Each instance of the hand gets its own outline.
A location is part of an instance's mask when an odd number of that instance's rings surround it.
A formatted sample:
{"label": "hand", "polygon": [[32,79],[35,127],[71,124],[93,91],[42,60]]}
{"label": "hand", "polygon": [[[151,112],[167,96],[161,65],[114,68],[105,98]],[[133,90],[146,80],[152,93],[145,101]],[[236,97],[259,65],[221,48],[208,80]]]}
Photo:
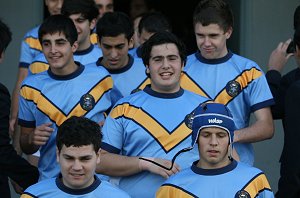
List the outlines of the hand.
{"label": "hand", "polygon": [[16,182],[10,179],[10,182],[16,193],[21,195],[23,192],[23,188],[16,183]]}
{"label": "hand", "polygon": [[294,55],[291,53],[292,54],[287,54],[286,51],[291,41],[291,39],[289,39],[285,42],[280,42],[277,47],[271,54],[269,58],[268,66],[269,70],[275,70],[279,72],[281,72],[289,58]]}
{"label": "hand", "polygon": [[[151,172],[155,174],[161,175],[163,177],[167,179],[170,176],[180,171],[180,168],[175,162],[171,170],[168,170],[157,165],[153,163],[154,162],[155,162],[164,166],[168,168],[171,167],[172,163],[170,160],[168,160],[157,158],[152,158],[144,157],[144,159],[142,158],[140,158],[139,164],[140,170],[145,170]],[[148,160],[150,161],[145,161]],[[151,162],[152,160],[153,162]],[[145,159],[147,160],[144,160]]]}
{"label": "hand", "polygon": [[17,126],[16,119],[17,118],[10,118],[9,123],[9,133],[11,138],[14,137],[14,133]]}
{"label": "hand", "polygon": [[30,143],[39,146],[41,146],[46,144],[49,138],[54,130],[54,129],[50,127],[53,124],[51,123],[45,123],[35,128],[35,129],[31,135],[30,139]]}
{"label": "hand", "polygon": [[104,120],[99,122],[98,121],[98,125],[101,127],[103,127],[105,121]]}

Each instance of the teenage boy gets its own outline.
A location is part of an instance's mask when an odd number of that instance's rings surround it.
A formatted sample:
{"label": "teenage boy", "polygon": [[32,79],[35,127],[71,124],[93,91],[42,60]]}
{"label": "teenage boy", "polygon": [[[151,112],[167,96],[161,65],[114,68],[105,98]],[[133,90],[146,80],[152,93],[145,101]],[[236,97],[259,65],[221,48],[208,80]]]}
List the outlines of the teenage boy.
{"label": "teenage boy", "polygon": [[41,198],[52,197],[60,198],[69,197],[82,197],[87,198],[91,197],[98,198],[96,197],[119,198],[130,198],[127,194],[106,181],[101,181],[95,174],[96,165],[100,162],[100,147],[102,136],[99,124],[87,118],[73,116],[65,121],[62,125],[59,126],[56,138],[56,157],[61,169],[60,174],[54,178],[51,178],[40,182],[28,188],[20,198],[30,198],[37,197]]}
{"label": "teenage boy", "polygon": [[221,197],[226,198],[241,197],[248,198],[252,197],[267,198],[273,198],[274,196],[267,179],[263,172],[258,169],[233,160],[232,155],[234,130],[235,130],[234,122],[231,114],[228,108],[222,104],[216,103],[201,104],[189,117],[192,128],[192,148],[198,143],[198,147],[200,160],[195,161],[191,167],[169,178],[157,192],[157,198],[202,197],[216,198]]}
{"label": "teenage boy", "polygon": [[[76,52],[74,52],[74,60],[79,62],[84,65],[96,62],[98,57],[102,55],[101,49],[97,45],[93,45],[90,40],[90,36],[91,32],[95,27],[98,14],[98,11],[96,6],[94,0],[64,0],[64,2],[61,9],[61,13],[66,16],[70,18],[74,23],[76,27],[78,35],[78,40],[77,38],[78,46]],[[35,74],[44,71],[48,69],[49,65],[46,58],[42,52],[41,54],[37,55],[33,61],[30,65],[29,70],[29,74]]]}
{"label": "teenage boy", "polygon": [[[216,102],[226,105],[231,111],[237,128],[235,131],[234,144],[241,161],[250,165],[254,164],[254,151],[251,143],[257,142],[272,138],[274,131],[273,121],[270,106],[274,103],[272,95],[263,72],[258,65],[254,62],[245,58],[232,53],[227,47],[226,42],[230,37],[233,30],[233,15],[228,3],[222,0],[204,0],[199,2],[194,12],[193,21],[197,44],[199,51],[189,56],[181,82],[182,87],[199,94],[207,97]],[[249,125],[250,117],[252,112],[257,120],[253,124]]]}
{"label": "teenage boy", "polygon": [[145,73],[145,67],[141,59],[136,59],[131,56],[128,52],[129,48],[133,47],[133,27],[132,23],[129,18],[125,13],[119,12],[111,12],[104,14],[104,16],[98,20],[96,30],[98,37],[98,43],[103,52],[103,56],[99,58],[95,65],[99,67],[105,67],[111,75],[113,79],[115,85],[119,90],[123,96],[128,96],[135,90],[139,89],[143,89],[145,85],[150,83]]}
{"label": "teenage boy", "polygon": [[201,102],[207,101],[204,97],[182,89],[180,86],[180,76],[186,59],[185,48],[175,35],[169,32],[161,32],[154,35],[144,44],[142,53],[143,61],[146,66],[146,72],[150,77],[151,81],[151,85],[145,87],[144,89],[122,99],[120,99],[107,118],[103,127],[104,138],[102,146],[103,151],[102,154],[101,166],[99,166],[99,172],[111,176],[121,177],[119,183],[119,187],[133,197],[153,198],[157,190],[166,178],[182,169],[189,167],[194,160],[198,158],[198,152],[196,148],[191,152],[180,155],[173,167],[171,160],[177,152],[191,144],[191,131],[186,125],[184,121],[185,115],[193,111]]}
{"label": "teenage boy", "polygon": [[74,62],[73,53],[77,50],[78,44],[76,27],[71,19],[62,15],[53,15],[44,21],[39,30],[39,39],[42,45],[43,52],[50,66],[48,70],[28,77],[22,84],[20,96],[19,123],[21,126],[21,137],[20,142],[22,150],[27,154],[31,154],[40,149],[40,159],[38,167],[40,174],[40,180],[56,176],[59,172],[59,167],[56,161],[55,150],[55,139],[58,126],[62,124],[64,120],[74,115],[87,117],[97,122],[104,121],[104,114],[112,105],[111,90],[113,86],[112,79],[105,69],[86,67],[78,62]]}

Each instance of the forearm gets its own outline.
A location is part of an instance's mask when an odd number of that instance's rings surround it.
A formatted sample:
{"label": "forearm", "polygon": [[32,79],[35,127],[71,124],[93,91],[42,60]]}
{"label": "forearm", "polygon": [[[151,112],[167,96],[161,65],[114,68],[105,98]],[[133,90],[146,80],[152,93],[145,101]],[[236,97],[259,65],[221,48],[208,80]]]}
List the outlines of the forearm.
{"label": "forearm", "polygon": [[11,119],[13,119],[17,120],[18,112],[19,102],[19,98],[20,84],[18,84],[18,81],[13,91],[12,95],[12,99],[11,114]]}
{"label": "forearm", "polygon": [[268,121],[268,122],[263,120],[259,120],[254,123],[251,126],[234,131],[234,142],[247,143],[252,143],[261,141],[272,138],[274,134],[274,129],[273,122]]}
{"label": "forearm", "polygon": [[100,162],[97,167],[97,173],[99,173],[111,176],[127,176],[135,174],[140,172],[139,161],[141,160],[137,157],[132,157],[124,156],[107,152],[102,150],[101,155]]}
{"label": "forearm", "polygon": [[18,75],[18,77],[13,91],[12,98],[11,118],[12,119],[17,119],[18,115],[19,100],[20,90],[21,85],[23,81],[26,77],[28,73],[28,69],[26,68],[19,68]]}

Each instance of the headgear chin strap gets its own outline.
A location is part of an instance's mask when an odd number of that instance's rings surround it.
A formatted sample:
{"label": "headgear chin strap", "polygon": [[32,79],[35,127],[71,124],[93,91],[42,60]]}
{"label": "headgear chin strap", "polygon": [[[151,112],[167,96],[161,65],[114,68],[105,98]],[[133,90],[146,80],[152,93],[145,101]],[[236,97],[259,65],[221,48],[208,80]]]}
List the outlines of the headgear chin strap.
{"label": "headgear chin strap", "polygon": [[172,163],[171,167],[165,167],[165,166],[148,159],[143,158],[141,157],[140,159],[153,163],[167,170],[171,170],[173,167],[176,158],[180,153],[185,152],[192,150],[197,142],[201,129],[211,127],[215,127],[223,129],[227,132],[229,136],[230,152],[229,159],[232,159],[233,144],[232,143],[234,135],[235,125],[231,114],[229,109],[225,105],[218,103],[203,103],[198,106],[192,113],[187,115],[185,119],[185,122],[188,127],[192,129],[192,142],[190,147],[180,150],[172,159]]}

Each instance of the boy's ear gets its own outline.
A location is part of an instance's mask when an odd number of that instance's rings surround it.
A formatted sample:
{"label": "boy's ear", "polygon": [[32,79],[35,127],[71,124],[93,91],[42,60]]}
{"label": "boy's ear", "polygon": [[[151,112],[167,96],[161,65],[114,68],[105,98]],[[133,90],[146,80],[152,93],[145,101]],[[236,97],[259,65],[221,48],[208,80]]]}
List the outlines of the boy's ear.
{"label": "boy's ear", "polygon": [[95,28],[96,24],[96,18],[94,19],[92,19],[90,23],[90,30],[93,30]]}
{"label": "boy's ear", "polygon": [[73,53],[77,51],[78,47],[78,41],[75,41],[72,46],[72,51]]}
{"label": "boy's ear", "polygon": [[97,156],[97,164],[99,164],[101,160],[100,157],[101,159],[101,150],[100,148],[96,154]]}
{"label": "boy's ear", "polygon": [[128,42],[129,42],[129,49],[133,48],[134,46],[134,38],[132,36]]}
{"label": "boy's ear", "polygon": [[226,39],[229,39],[231,37],[233,30],[233,29],[231,26],[225,33]]}

